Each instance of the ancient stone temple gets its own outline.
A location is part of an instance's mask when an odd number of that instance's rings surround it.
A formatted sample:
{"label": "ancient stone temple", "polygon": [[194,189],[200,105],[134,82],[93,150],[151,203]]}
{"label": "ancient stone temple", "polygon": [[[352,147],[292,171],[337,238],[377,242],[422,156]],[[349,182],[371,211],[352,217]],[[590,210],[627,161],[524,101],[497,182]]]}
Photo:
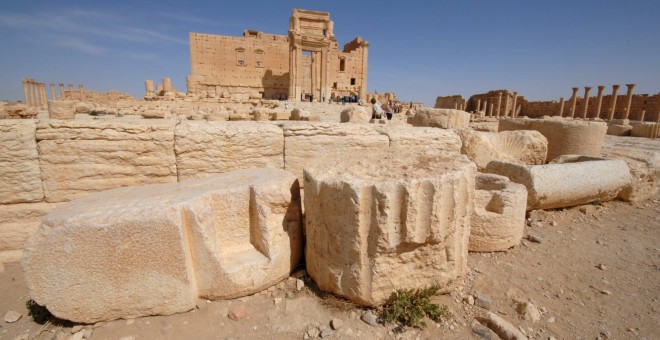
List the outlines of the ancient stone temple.
{"label": "ancient stone temple", "polygon": [[294,9],[290,21],[288,36],[271,34],[250,30],[245,30],[242,37],[227,36],[196,33],[190,33],[191,69],[192,74],[187,77],[188,94],[204,97],[237,98],[236,93],[248,98],[255,98],[323,101],[333,97],[354,95],[366,100],[367,82],[368,43],[359,37],[344,45],[343,50],[339,50],[333,31],[334,24],[330,19],[329,13]]}

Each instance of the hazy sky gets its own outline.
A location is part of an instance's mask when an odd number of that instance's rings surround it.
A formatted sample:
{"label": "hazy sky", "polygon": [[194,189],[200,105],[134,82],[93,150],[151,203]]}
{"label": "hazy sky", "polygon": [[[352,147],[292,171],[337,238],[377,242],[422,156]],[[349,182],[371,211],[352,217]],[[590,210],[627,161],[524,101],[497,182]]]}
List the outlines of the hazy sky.
{"label": "hazy sky", "polygon": [[658,93],[660,89],[660,1],[558,1],[379,1],[303,0],[199,1],[141,1],[131,0],[95,1],[38,1],[1,0],[0,9],[0,99],[22,99],[22,77],[29,77],[45,83],[83,83],[87,88],[100,91],[119,90],[141,98],[144,94],[144,80],[169,76],[178,90],[185,90],[185,77],[190,74],[189,32],[240,36],[245,28],[286,35],[292,8],[298,8],[330,12],[340,47],[358,35],[370,42],[369,57],[368,92],[394,91],[403,101],[419,101],[431,106],[439,95],[461,94],[466,97],[494,89],[516,90],[530,100],[551,100],[570,96],[572,86],[607,85],[610,92],[612,84],[637,83],[636,93]]}

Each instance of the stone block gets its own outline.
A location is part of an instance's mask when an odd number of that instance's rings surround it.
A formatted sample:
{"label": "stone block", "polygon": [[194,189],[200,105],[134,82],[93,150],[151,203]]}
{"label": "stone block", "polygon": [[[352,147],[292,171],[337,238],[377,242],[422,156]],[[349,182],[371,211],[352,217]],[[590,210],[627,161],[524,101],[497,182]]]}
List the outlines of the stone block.
{"label": "stone block", "polygon": [[417,110],[412,121],[412,126],[429,127],[433,127],[447,129],[464,129],[468,128],[470,120],[470,113],[464,111],[451,109],[441,109],[424,108]]}
{"label": "stone block", "polygon": [[39,157],[36,140],[36,122],[32,120],[15,120],[0,120],[0,204],[7,204],[29,202],[38,202],[43,200],[44,196],[41,179],[41,172],[39,164]]}
{"label": "stone block", "polygon": [[631,135],[631,132],[633,128],[631,125],[629,125],[609,124],[608,127],[607,131],[607,135],[622,136],[627,136]]}
{"label": "stone block", "polygon": [[548,141],[548,150],[546,163],[562,155],[582,155],[599,157],[603,141],[607,131],[607,124],[603,122],[555,118],[553,119],[506,119],[500,120],[499,127],[499,131],[522,130],[536,130],[545,136]]}
{"label": "stone block", "polygon": [[45,216],[59,204],[41,203],[23,203],[21,204],[14,204],[0,205],[0,262],[15,262],[20,261],[26,242],[30,236],[34,234]]}
{"label": "stone block", "polygon": [[389,142],[388,137],[378,132],[368,125],[358,124],[325,123],[297,124],[292,124],[283,126],[285,143],[284,153],[285,161],[285,169],[292,172],[302,180],[303,168],[323,159],[331,159],[346,152],[364,149],[374,150],[388,148]]}
{"label": "stone block", "polygon": [[467,155],[469,159],[476,163],[479,170],[484,169],[490,161],[497,160],[511,162],[521,164],[544,164],[547,156],[548,148],[548,141],[540,132],[526,130],[495,132],[487,132],[475,131],[471,129],[466,129],[458,132],[461,137],[462,144],[461,153]]}
{"label": "stone block", "polygon": [[294,108],[291,113],[291,115],[290,119],[293,120],[304,120],[303,118],[311,116],[310,115],[310,113],[302,109],[298,108]]}
{"label": "stone block", "polygon": [[125,186],[173,182],[177,181],[174,147],[174,121],[158,121],[136,120],[128,122],[85,120],[50,120],[38,124],[36,136],[45,197],[47,202],[63,202],[87,193]]}
{"label": "stone block", "polygon": [[478,173],[476,177],[475,208],[471,217],[471,226],[468,250],[474,252],[482,252],[503,251],[519,244],[522,239],[524,233],[527,198],[527,190],[524,185],[511,182],[507,177],[497,175]]}
{"label": "stone block", "polygon": [[271,120],[289,120],[291,116],[289,111],[288,110],[286,111],[280,111],[272,112],[271,115]]}
{"label": "stone block", "polygon": [[528,190],[527,210],[560,208],[585,204],[596,201],[604,202],[614,199],[631,181],[630,170],[623,160],[607,160],[580,156],[569,159],[562,159],[567,163],[556,163],[541,165],[523,165],[505,162],[495,161],[490,162],[486,168],[486,172],[505,176],[515,183],[523,184]]}
{"label": "stone block", "polygon": [[660,183],[660,140],[654,140],[642,138],[628,137],[620,137],[606,136],[602,151],[602,156],[611,159],[619,159],[625,161],[630,169],[632,178],[630,185],[619,194],[619,198],[626,201],[639,202],[655,197]]}
{"label": "stone block", "polygon": [[217,122],[182,122],[175,127],[175,146],[177,171],[179,180],[183,180],[204,177],[217,173],[222,173],[239,169],[266,167],[284,169],[284,138],[282,129],[274,125],[255,122],[233,122],[229,123]]}
{"label": "stone block", "polygon": [[306,252],[307,271],[321,290],[340,295],[361,305],[375,306],[384,303],[397,289],[426,287],[430,285],[439,285],[442,292],[447,292],[465,275],[470,221],[474,200],[474,180],[476,168],[465,156],[447,152],[415,153],[399,153],[392,150],[375,151],[345,152],[342,156],[307,165],[304,171],[305,184]]}
{"label": "stone block", "polygon": [[461,143],[459,136],[453,130],[432,128],[428,127],[414,127],[403,125],[390,125],[386,126],[374,126],[375,130],[389,138],[389,148],[400,148],[402,153],[415,149],[429,149],[439,151],[446,151],[458,154],[460,153]]}
{"label": "stone block", "polygon": [[340,116],[340,122],[343,123],[351,122],[352,123],[369,123],[371,119],[371,114],[364,107],[360,106],[351,106],[341,111]]}
{"label": "stone block", "polygon": [[74,119],[76,112],[75,107],[76,101],[48,101],[48,110],[50,119]]}
{"label": "stone block", "polygon": [[660,124],[653,122],[631,122],[632,129],[630,134],[634,137],[639,137],[652,138],[652,139],[660,137]]}
{"label": "stone block", "polygon": [[37,232],[30,240],[22,264],[31,297],[59,318],[85,323],[153,315],[165,315],[189,310],[195,307],[196,298],[214,299],[239,297],[257,292],[286,278],[299,262],[302,252],[302,223],[298,182],[293,175],[283,170],[263,168],[235,171],[206,178],[172,183],[113,189],[88,195],[58,207],[47,216]]}

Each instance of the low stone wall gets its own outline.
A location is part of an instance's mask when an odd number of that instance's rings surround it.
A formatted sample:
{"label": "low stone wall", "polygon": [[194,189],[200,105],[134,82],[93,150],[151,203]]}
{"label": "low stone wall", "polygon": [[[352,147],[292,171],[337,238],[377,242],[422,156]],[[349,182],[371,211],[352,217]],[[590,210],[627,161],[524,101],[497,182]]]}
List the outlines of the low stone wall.
{"label": "low stone wall", "polygon": [[[0,239],[12,240],[0,244],[0,263],[19,260],[26,239],[36,229],[42,218],[56,205],[47,203],[65,202],[94,192],[128,186],[174,182],[247,168],[262,167],[286,169],[294,173],[302,181],[302,168],[317,159],[326,158],[356,150],[398,148],[405,152],[421,149],[445,150],[459,155],[461,146],[459,136],[450,130],[404,126],[379,126],[368,124],[314,123],[304,122],[207,122],[166,120],[160,119],[121,121],[98,120],[45,120],[38,122],[34,120],[0,120],[0,192]],[[25,214],[29,215],[30,222],[16,224]]]}

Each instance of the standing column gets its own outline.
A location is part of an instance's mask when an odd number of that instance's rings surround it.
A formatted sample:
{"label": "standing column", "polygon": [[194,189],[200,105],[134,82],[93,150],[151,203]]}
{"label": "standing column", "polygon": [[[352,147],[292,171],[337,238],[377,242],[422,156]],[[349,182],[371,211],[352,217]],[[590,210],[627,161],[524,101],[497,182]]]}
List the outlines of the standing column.
{"label": "standing column", "polygon": [[56,84],[52,83],[50,84],[51,96],[51,97],[53,101],[57,100],[55,89],[55,85]]}
{"label": "standing column", "polygon": [[[490,111],[491,117],[494,113],[494,103],[490,103]],[[499,118],[498,116],[497,118]]]}
{"label": "standing column", "polygon": [[575,114],[575,112],[577,101],[577,93],[579,89],[578,87],[573,87],[572,89],[573,91],[572,98],[572,102],[571,113],[570,111],[571,116],[569,117],[573,118]]}
{"label": "standing column", "polygon": [[639,120],[640,122],[644,122],[645,118],[645,116],[646,110],[642,110],[641,115]]}
{"label": "standing column", "polygon": [[502,97],[502,92],[499,92],[498,94],[498,98],[497,105],[496,114],[499,119],[500,116],[500,112]]}
{"label": "standing column", "polygon": [[65,92],[64,85],[63,83],[59,83],[60,97],[59,99],[61,100],[65,100]]}
{"label": "standing column", "polygon": [[563,115],[565,101],[564,97],[561,97],[560,100],[560,104],[559,117],[562,117]]}
{"label": "standing column", "polygon": [[598,86],[597,105],[595,118],[600,118],[600,116],[602,104],[603,91],[605,87],[605,86],[600,85]]}
{"label": "standing column", "polygon": [[28,96],[28,90],[27,79],[25,78],[23,78],[23,85],[24,99],[24,103],[27,104],[29,99]]}
{"label": "standing column", "polygon": [[78,84],[78,87],[80,94],[81,101],[85,101],[84,94],[83,84]]}
{"label": "standing column", "polygon": [[657,113],[656,114],[656,123],[660,123],[660,92],[657,96],[657,100],[656,101],[658,109]]}
{"label": "standing column", "polygon": [[586,86],[585,85],[584,103],[584,107],[582,117],[584,119],[588,118],[587,117],[589,100],[589,93],[592,87]]}
{"label": "standing column", "polygon": [[510,100],[508,90],[506,93],[505,103],[504,112],[504,117],[507,117],[508,115],[510,103],[509,102]]}
{"label": "standing column", "polygon": [[481,100],[479,99],[477,99],[476,110],[475,109],[476,113],[480,113],[481,109]]}
{"label": "standing column", "polygon": [[484,110],[485,114],[489,116],[490,117],[492,117],[492,112],[488,112],[488,101],[484,101]]}
{"label": "standing column", "polygon": [[628,119],[629,117],[632,100],[633,94],[633,90],[636,84],[626,84],[627,88],[628,88],[627,93],[627,102],[626,106],[625,115],[624,119]]}
{"label": "standing column", "polygon": [[37,108],[41,106],[41,97],[40,92],[39,85],[37,82],[33,82],[33,94],[34,102],[33,106],[37,107]]}
{"label": "standing column", "polygon": [[617,92],[619,88],[619,85],[613,85],[612,100],[609,115],[608,120],[613,121],[616,108],[617,96]]}
{"label": "standing column", "polygon": [[511,117],[514,118],[516,117],[516,113],[517,97],[518,96],[517,92],[513,92],[514,95],[513,100],[513,106],[512,110]]}
{"label": "standing column", "polygon": [[46,92],[45,85],[44,83],[39,83],[39,87],[41,99],[41,108],[46,108],[47,106],[47,96]]}

